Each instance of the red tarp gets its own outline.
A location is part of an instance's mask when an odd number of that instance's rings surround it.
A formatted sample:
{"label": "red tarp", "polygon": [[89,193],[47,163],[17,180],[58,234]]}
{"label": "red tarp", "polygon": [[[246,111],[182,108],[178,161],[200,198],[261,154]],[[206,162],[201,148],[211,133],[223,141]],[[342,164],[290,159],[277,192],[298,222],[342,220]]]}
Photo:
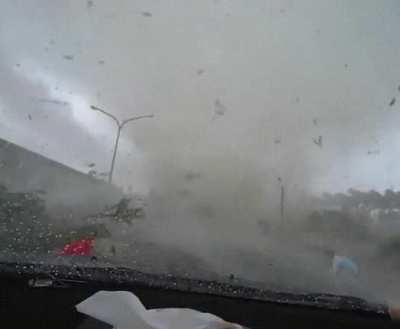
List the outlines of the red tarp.
{"label": "red tarp", "polygon": [[86,238],[88,239],[83,239],[71,242],[71,243],[65,245],[62,250],[60,254],[63,255],[71,255],[88,256],[92,256],[93,254],[94,240],[93,238]]}

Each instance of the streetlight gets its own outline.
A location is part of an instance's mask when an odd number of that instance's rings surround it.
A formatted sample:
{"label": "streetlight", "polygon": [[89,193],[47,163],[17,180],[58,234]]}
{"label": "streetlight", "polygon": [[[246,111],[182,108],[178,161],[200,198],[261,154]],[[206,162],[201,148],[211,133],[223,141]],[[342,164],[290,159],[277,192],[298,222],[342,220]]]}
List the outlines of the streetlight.
{"label": "streetlight", "polygon": [[93,110],[98,111],[104,114],[113,119],[117,126],[117,133],[115,143],[111,165],[111,167],[109,175],[109,183],[112,183],[113,174],[116,156],[118,148],[121,131],[126,124],[133,121],[139,120],[145,118],[153,118],[154,116],[153,114],[147,115],[138,116],[129,118],[125,120],[121,121],[113,115],[97,107],[92,105],[91,108]]}

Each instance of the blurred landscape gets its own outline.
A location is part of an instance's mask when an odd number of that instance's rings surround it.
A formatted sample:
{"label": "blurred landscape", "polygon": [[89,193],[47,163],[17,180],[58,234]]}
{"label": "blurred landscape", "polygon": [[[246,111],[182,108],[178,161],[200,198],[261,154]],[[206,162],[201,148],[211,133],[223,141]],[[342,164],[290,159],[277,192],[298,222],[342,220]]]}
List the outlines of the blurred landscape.
{"label": "blurred landscape", "polygon": [[[3,0],[0,8],[0,252],[3,260],[34,258],[47,262],[79,261],[60,252],[65,246],[80,240],[93,240],[97,264],[105,263],[151,272],[216,280],[289,292],[329,292],[400,303],[399,266],[400,237],[399,212],[400,171],[397,166],[400,147],[400,82],[399,1],[350,1],[236,0],[173,1],[139,0],[42,1],[39,7],[36,2]],[[359,276],[345,281],[332,273],[334,255],[349,257],[359,268]]]}
{"label": "blurred landscape", "polygon": [[[215,204],[193,199],[176,209],[169,209],[168,197],[155,192],[145,195],[135,195],[120,191],[120,199],[98,202],[93,202],[90,208],[87,203],[79,210],[80,198],[68,198],[79,203],[69,204],[62,199],[51,209],[57,189],[53,191],[48,203],[48,193],[44,189],[27,191],[13,187],[9,180],[7,184],[0,185],[0,217],[2,228],[0,232],[1,255],[3,259],[24,259],[29,257],[46,259],[60,251],[65,244],[90,237],[95,239],[95,255],[101,261],[150,273],[167,273],[172,275],[228,282],[274,290],[294,292],[327,292],[352,295],[375,300],[397,299],[398,293],[397,277],[400,273],[400,192],[388,189],[383,193],[351,189],[344,193],[328,194],[307,198],[303,212],[290,211],[282,204],[271,218],[266,212],[263,219],[242,218],[242,223],[234,223],[242,229],[231,231],[227,222],[217,223]],[[330,250],[353,259],[361,269],[360,277],[355,285],[339,285],[331,271],[331,260],[326,254]],[[115,188],[92,177],[89,172],[86,184],[103,185],[103,191]],[[182,214],[193,214],[193,218],[180,221]],[[185,179],[190,181],[198,178],[193,174],[185,174]],[[86,187],[87,200],[94,197]],[[93,192],[98,196],[105,197],[108,193]],[[185,195],[178,191],[178,195],[185,201]],[[62,184],[63,194],[68,185]]]}

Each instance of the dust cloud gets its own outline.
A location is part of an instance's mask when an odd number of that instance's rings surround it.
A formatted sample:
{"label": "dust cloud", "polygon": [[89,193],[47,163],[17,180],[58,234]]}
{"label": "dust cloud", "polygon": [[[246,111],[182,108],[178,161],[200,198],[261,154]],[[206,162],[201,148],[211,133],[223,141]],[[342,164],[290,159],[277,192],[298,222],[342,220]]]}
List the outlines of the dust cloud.
{"label": "dust cloud", "polygon": [[[393,0],[378,6],[374,1],[318,3],[314,1],[253,1],[251,5],[242,1],[204,1],[188,4],[184,1],[97,1],[56,4],[45,0],[41,6],[4,0],[0,23],[0,93],[1,137],[83,172],[105,173],[109,170],[116,130],[112,120],[90,109],[91,104],[104,109],[123,120],[137,115],[154,114],[154,118],[127,125],[123,130],[116,163],[114,184],[119,188],[146,196],[146,219],[128,227],[114,226],[114,239],[139,244],[120,256],[122,261],[131,265],[134,258],[129,251],[151,243],[155,251],[164,248],[189,254],[193,263],[182,267],[167,266],[168,261],[157,258],[156,268],[181,273],[195,268],[191,276],[203,276],[202,271],[216,273],[225,279],[232,275],[248,282],[258,282],[270,288],[300,291],[335,291],[335,286],[324,251],[329,247],[353,257],[368,255],[368,240],[364,236],[347,245],[333,233],[326,236],[314,232],[307,225],[310,214],[320,207],[318,197],[325,192],[345,192],[350,188],[382,191],[387,188],[400,189],[400,173],[396,167],[399,135],[396,122],[400,119],[397,103],[400,68],[397,64],[400,46],[397,40],[399,5]],[[148,252],[146,262],[150,264],[157,253]],[[366,296],[365,290],[351,293]]]}

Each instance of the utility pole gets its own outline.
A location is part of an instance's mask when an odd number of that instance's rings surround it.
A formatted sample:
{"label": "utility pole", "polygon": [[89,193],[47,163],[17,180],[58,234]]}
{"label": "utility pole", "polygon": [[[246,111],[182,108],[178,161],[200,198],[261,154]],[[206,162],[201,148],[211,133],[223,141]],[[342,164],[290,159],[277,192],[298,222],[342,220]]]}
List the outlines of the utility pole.
{"label": "utility pole", "polygon": [[282,179],[280,176],[278,179],[280,187],[280,211],[281,223],[283,224],[285,221],[285,191]]}
{"label": "utility pole", "polygon": [[113,119],[117,126],[117,132],[115,142],[112,159],[110,173],[109,171],[108,179],[109,183],[112,183],[115,162],[118,148],[119,144],[120,135],[122,130],[127,123],[145,118],[152,118],[155,116],[152,114],[133,117],[121,121],[113,115],[109,113],[104,110],[92,105],[91,108],[93,110],[98,111],[107,116]]}

